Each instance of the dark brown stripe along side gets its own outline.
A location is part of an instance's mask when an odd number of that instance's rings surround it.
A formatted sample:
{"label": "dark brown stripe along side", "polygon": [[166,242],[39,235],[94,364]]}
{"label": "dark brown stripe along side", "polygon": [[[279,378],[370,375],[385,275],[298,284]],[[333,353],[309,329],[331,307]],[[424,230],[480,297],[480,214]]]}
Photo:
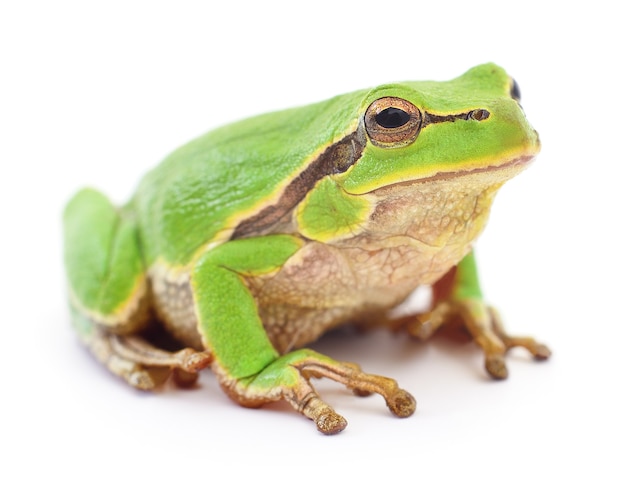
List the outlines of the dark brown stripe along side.
{"label": "dark brown stripe along side", "polygon": [[242,221],[233,232],[231,239],[242,238],[262,231],[276,223],[293,209],[315,185],[318,181],[327,176],[344,172],[360,158],[366,143],[365,132],[361,123],[356,131],[348,135],[330,146],[321,154],[286,187],[277,203],[268,205],[253,216]]}

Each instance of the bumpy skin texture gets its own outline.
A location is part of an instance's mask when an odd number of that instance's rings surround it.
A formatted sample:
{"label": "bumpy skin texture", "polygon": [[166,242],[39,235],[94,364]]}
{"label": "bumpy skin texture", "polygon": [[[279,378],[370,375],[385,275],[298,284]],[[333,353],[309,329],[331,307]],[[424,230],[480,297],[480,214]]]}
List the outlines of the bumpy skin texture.
{"label": "bumpy skin texture", "polygon": [[[436,296],[432,312],[386,323],[404,327],[412,334],[424,339],[443,326],[461,321],[485,353],[486,370],[495,378],[507,377],[503,354],[513,346],[523,346],[539,359],[547,358],[550,350],[529,338],[513,338],[505,334],[496,313],[483,302],[471,247],[484,225],[495,194],[503,183],[521,171],[539,150],[539,141],[512,95],[512,81],[501,68],[487,63],[449,82],[408,82],[359,91],[313,105],[259,116],[217,129],[181,147],[145,177],[132,200],[122,209],[115,208],[99,191],[83,190],[69,203],[65,213],[65,253],[73,319],[79,334],[100,361],[135,387],[151,390],[170,375],[181,385],[192,385],[201,369],[211,366],[225,391],[241,405],[254,406],[282,398],[315,422],[320,432],[331,434],[341,431],[348,423],[317,395],[309,379],[328,376],[360,394],[380,393],[395,416],[412,415],[416,401],[390,378],[363,373],[357,365],[338,361],[303,348],[328,330],[347,321],[382,320],[420,285],[434,285]],[[166,331],[174,341],[153,338],[155,324]]]}

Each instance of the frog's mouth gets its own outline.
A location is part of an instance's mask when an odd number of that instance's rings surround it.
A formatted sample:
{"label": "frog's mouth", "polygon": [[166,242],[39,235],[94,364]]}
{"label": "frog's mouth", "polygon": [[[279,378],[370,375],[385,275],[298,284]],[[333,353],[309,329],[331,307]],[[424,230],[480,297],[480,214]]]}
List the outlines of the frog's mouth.
{"label": "frog's mouth", "polygon": [[[534,152],[533,154],[524,154],[501,163],[477,164],[472,167],[471,164],[457,170],[441,171],[429,176],[400,180],[397,182],[372,189],[369,193],[374,193],[398,186],[407,186],[420,183],[435,181],[449,181],[463,179],[475,182],[477,185],[482,184],[488,185],[500,183],[504,183],[518,174],[529,166],[536,156]],[[367,192],[358,195],[368,194]]]}
{"label": "frog's mouth", "polygon": [[[476,176],[476,180],[504,182],[517,174],[527,166],[540,151],[541,145],[538,133],[532,128],[524,129],[509,136],[502,136],[500,142],[491,137],[487,142],[476,141],[466,146],[453,146],[444,153],[445,157],[441,163],[429,154],[423,156],[418,149],[413,149],[412,153],[398,153],[398,162],[392,167],[379,150],[380,146],[362,147],[354,164],[359,166],[352,169],[350,173],[339,177],[337,181],[348,195],[364,195],[384,188],[402,184],[410,184],[428,181],[458,180],[464,177]],[[438,124],[451,121],[469,119],[468,114],[433,116],[428,114],[430,124]],[[424,150],[436,144],[426,141]],[[475,113],[488,114],[487,110],[474,110]],[[358,137],[360,128],[353,134]]]}

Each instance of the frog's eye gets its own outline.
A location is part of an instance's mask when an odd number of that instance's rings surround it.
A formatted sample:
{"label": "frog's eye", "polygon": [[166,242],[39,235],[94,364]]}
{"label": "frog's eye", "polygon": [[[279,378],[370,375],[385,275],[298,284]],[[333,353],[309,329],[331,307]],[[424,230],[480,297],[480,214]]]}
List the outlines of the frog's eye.
{"label": "frog's eye", "polygon": [[406,146],[412,143],[417,138],[422,122],[422,116],[420,111],[415,105],[404,99],[393,97],[383,97],[373,102],[368,108],[365,114],[365,128],[370,139],[374,145],[385,148]]}
{"label": "frog's eye", "polygon": [[518,102],[522,101],[521,100],[521,92],[518,83],[514,80],[516,79],[511,79],[510,94],[511,98],[512,98]]}

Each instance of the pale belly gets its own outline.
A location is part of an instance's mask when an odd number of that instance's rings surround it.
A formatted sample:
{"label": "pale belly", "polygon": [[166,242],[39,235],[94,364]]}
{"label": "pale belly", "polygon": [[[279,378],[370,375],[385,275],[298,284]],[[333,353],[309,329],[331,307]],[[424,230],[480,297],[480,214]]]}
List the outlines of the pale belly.
{"label": "pale belly", "polygon": [[387,311],[402,303],[419,285],[430,285],[439,279],[467,253],[469,245],[464,248],[434,249],[428,246],[414,245],[410,238],[404,244],[376,250],[366,250],[361,247],[338,247],[317,243],[309,243],[301,250],[275,275],[246,280],[259,306],[259,312],[267,332],[274,345],[279,351],[284,352],[303,346],[315,340],[324,332],[346,322],[358,321],[372,315]]}

